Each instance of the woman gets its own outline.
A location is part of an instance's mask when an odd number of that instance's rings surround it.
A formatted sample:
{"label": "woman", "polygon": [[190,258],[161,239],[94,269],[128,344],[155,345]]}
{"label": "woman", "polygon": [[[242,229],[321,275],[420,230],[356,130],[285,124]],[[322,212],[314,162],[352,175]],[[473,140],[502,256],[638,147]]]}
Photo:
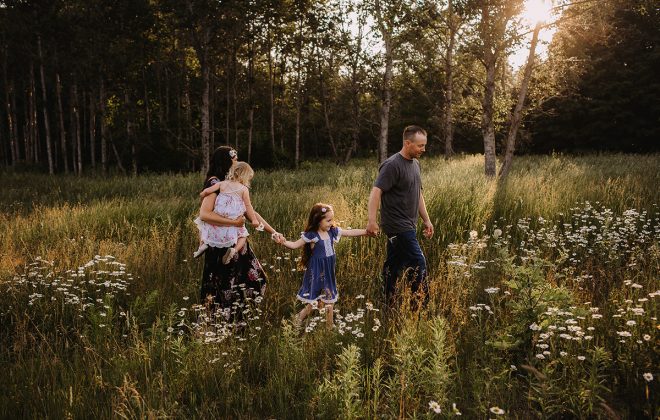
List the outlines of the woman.
{"label": "woman", "polygon": [[[234,258],[227,264],[223,264],[222,259],[228,248],[209,247],[205,252],[204,267],[201,288],[201,300],[210,306],[218,305],[227,319],[234,319],[234,315],[239,314],[239,319],[246,298],[253,298],[264,293],[266,285],[266,276],[260,263],[252,250],[248,241],[238,254],[238,258]],[[221,146],[214,151],[204,185],[205,189],[224,179],[237,158],[237,152],[229,146]],[[204,198],[201,205],[199,216],[202,221],[219,226],[242,226],[245,220],[243,216],[235,220],[224,218],[213,211],[217,192]],[[278,239],[281,235],[257,214],[257,218],[263,223],[264,229]]]}

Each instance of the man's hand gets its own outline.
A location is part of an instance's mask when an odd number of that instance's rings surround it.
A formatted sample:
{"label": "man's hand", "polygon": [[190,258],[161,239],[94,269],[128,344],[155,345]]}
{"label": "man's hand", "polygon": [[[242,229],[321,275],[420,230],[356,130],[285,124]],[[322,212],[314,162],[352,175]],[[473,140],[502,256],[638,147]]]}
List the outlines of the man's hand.
{"label": "man's hand", "polygon": [[372,236],[377,236],[379,233],[379,228],[378,224],[374,221],[369,221],[366,228],[367,234],[369,236],[374,237]]}
{"label": "man's hand", "polygon": [[428,239],[432,238],[432,237],[434,233],[434,229],[433,225],[430,220],[425,222],[424,223],[424,228],[423,232],[424,236]]}

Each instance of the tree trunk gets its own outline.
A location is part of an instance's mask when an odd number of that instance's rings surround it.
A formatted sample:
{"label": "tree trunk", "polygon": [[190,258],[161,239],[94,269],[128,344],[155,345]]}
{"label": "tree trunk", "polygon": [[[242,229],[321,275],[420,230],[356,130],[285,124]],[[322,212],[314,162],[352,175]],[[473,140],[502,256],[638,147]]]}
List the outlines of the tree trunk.
{"label": "tree trunk", "polygon": [[328,102],[326,91],[326,87],[324,81],[324,73],[320,63],[320,61],[318,66],[319,76],[320,91],[321,99],[321,103],[323,110],[325,126],[328,133],[329,142],[333,153],[333,157],[336,163],[339,161],[337,145],[335,143],[330,121],[327,102]]}
{"label": "tree trunk", "polygon": [[90,153],[91,167],[96,170],[96,125],[97,113],[95,101],[95,97],[93,89],[89,93],[89,133]]}
{"label": "tree trunk", "polygon": [[109,141],[116,159],[118,167],[122,173],[122,174],[126,175],[126,171],[122,163],[120,155],[112,138],[112,134],[110,133],[109,137]]}
{"label": "tree trunk", "polygon": [[72,94],[73,100],[72,101],[74,110],[73,114],[75,118],[75,141],[76,149],[77,171],[78,176],[81,176],[83,171],[82,144],[81,133],[81,129],[80,110],[78,94],[77,81],[74,81],[73,90]]}
{"label": "tree trunk", "polygon": [[443,119],[445,143],[445,159],[449,159],[454,155],[453,144],[453,118],[452,114],[453,108],[453,55],[455,44],[456,32],[456,28],[454,23],[453,8],[452,0],[448,0],[448,14],[449,40],[445,58],[445,75],[446,79],[445,90],[445,103]]}
{"label": "tree trunk", "polygon": [[54,174],[54,169],[53,150],[47,108],[48,104],[47,97],[47,91],[45,83],[45,74],[41,40],[40,34],[37,36],[38,46],[38,51],[40,63],[40,75],[42,90],[42,105],[44,124],[44,128],[46,139],[46,147],[48,167],[50,176]]}
{"label": "tree trunk", "polygon": [[[495,87],[496,67],[497,56],[493,50],[491,37],[487,34],[483,37],[484,47],[484,55],[483,59],[486,72],[486,80],[482,102],[482,122],[481,127],[484,144],[485,174],[488,177],[496,177],[496,161],[495,138],[493,115],[493,104]],[[489,11],[488,6],[483,6],[482,11],[482,24],[487,29],[489,22]]]}
{"label": "tree trunk", "polygon": [[238,104],[237,95],[237,81],[238,77],[237,62],[237,52],[238,51],[234,50],[232,61],[232,86],[233,108],[233,125],[235,140],[235,149],[239,149],[239,138],[238,121],[237,102]]}
{"label": "tree trunk", "polygon": [[126,131],[127,139],[131,147],[131,159],[132,175],[137,177],[138,169],[137,147],[133,132],[133,126],[131,118],[132,104],[129,96],[128,91],[125,91],[125,105],[127,110],[126,127]]}
{"label": "tree trunk", "polygon": [[201,169],[203,173],[207,172],[210,165],[210,141],[209,108],[210,82],[210,76],[209,53],[208,53],[210,37],[210,32],[207,28],[203,32],[203,40],[202,51],[199,51],[202,75],[203,88],[202,97],[201,122],[202,126],[201,140],[202,164]]}
{"label": "tree trunk", "polygon": [[537,23],[534,30],[529,53],[525,68],[524,73],[519,92],[517,102],[511,117],[511,121],[507,137],[505,154],[503,163],[499,173],[500,179],[505,179],[510,171],[512,163],[517,134],[522,118],[524,108],[524,104],[526,97],[534,63],[535,55],[535,51],[538,41],[541,24]]}
{"label": "tree trunk", "polygon": [[146,72],[143,68],[143,87],[144,93],[145,115],[145,119],[147,130],[147,132],[150,136],[151,132],[151,122],[150,103],[149,94],[146,77]]}
{"label": "tree trunk", "polygon": [[226,145],[230,146],[231,142],[231,138],[230,119],[231,101],[231,97],[230,92],[231,92],[230,77],[228,69],[229,66],[227,66],[227,70],[225,71],[226,79],[226,116],[225,114],[226,119],[225,124],[226,122]]}
{"label": "tree trunk", "polygon": [[106,103],[104,83],[102,76],[99,81],[99,110],[100,126],[101,148],[101,160],[102,172],[105,176],[108,172],[107,138],[106,115]]}
{"label": "tree trunk", "polygon": [[253,131],[254,121],[254,110],[253,95],[254,61],[254,53],[251,42],[249,42],[249,54],[247,82],[248,82],[248,105],[249,109],[248,114],[248,139],[247,162],[250,163],[252,154]]}
{"label": "tree trunk", "polygon": [[37,118],[37,111],[35,94],[36,90],[36,85],[34,73],[34,66],[32,61],[30,64],[30,83],[28,103],[29,109],[29,141],[30,155],[33,163],[39,163],[39,136]]}
{"label": "tree trunk", "polygon": [[12,98],[14,94],[13,89],[13,84],[9,85],[7,74],[7,49],[5,49],[4,54],[3,81],[5,88],[5,105],[7,116],[8,130],[12,165],[16,165],[19,160],[19,151],[15,112],[12,106]]}
{"label": "tree trunk", "polygon": [[270,129],[271,145],[272,153],[275,153],[275,121],[274,86],[274,82],[273,65],[271,53],[270,31],[269,30],[268,53],[268,65],[269,87],[270,116]]}
{"label": "tree trunk", "polygon": [[69,168],[68,151],[66,137],[66,132],[64,122],[64,114],[62,102],[62,89],[60,76],[59,72],[56,72],[56,91],[58,107],[59,130],[60,134],[60,143],[61,151],[63,159],[64,170],[65,174],[69,174]]}
{"label": "tree trunk", "polygon": [[385,72],[383,82],[383,100],[381,108],[380,119],[379,150],[379,161],[382,162],[388,158],[388,142],[389,116],[391,105],[391,81],[393,77],[393,60],[392,41],[389,34],[383,34],[385,42]]}

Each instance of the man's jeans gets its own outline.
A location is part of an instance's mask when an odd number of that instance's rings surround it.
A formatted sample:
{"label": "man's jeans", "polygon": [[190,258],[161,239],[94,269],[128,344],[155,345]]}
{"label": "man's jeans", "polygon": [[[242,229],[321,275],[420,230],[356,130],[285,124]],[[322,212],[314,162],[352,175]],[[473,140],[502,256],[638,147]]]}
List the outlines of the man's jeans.
{"label": "man's jeans", "polygon": [[403,286],[410,282],[412,293],[423,292],[426,296],[428,293],[428,285],[426,281],[427,273],[426,261],[417,240],[415,231],[413,230],[388,236],[387,251],[387,255],[383,270],[383,277],[385,285],[385,291],[388,305],[391,306],[395,303],[394,301],[397,290],[396,286],[397,280],[403,270],[404,274],[402,281]]}

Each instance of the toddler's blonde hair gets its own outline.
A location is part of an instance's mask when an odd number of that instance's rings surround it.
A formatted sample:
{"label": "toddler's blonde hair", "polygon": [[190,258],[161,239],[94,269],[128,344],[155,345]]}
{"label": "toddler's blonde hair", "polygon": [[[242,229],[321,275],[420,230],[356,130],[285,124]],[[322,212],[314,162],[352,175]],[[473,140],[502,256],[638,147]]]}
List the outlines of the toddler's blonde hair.
{"label": "toddler's blonde hair", "polygon": [[241,161],[235,163],[231,168],[227,176],[229,180],[238,182],[248,187],[250,186],[250,182],[254,175],[254,171],[248,163]]}

